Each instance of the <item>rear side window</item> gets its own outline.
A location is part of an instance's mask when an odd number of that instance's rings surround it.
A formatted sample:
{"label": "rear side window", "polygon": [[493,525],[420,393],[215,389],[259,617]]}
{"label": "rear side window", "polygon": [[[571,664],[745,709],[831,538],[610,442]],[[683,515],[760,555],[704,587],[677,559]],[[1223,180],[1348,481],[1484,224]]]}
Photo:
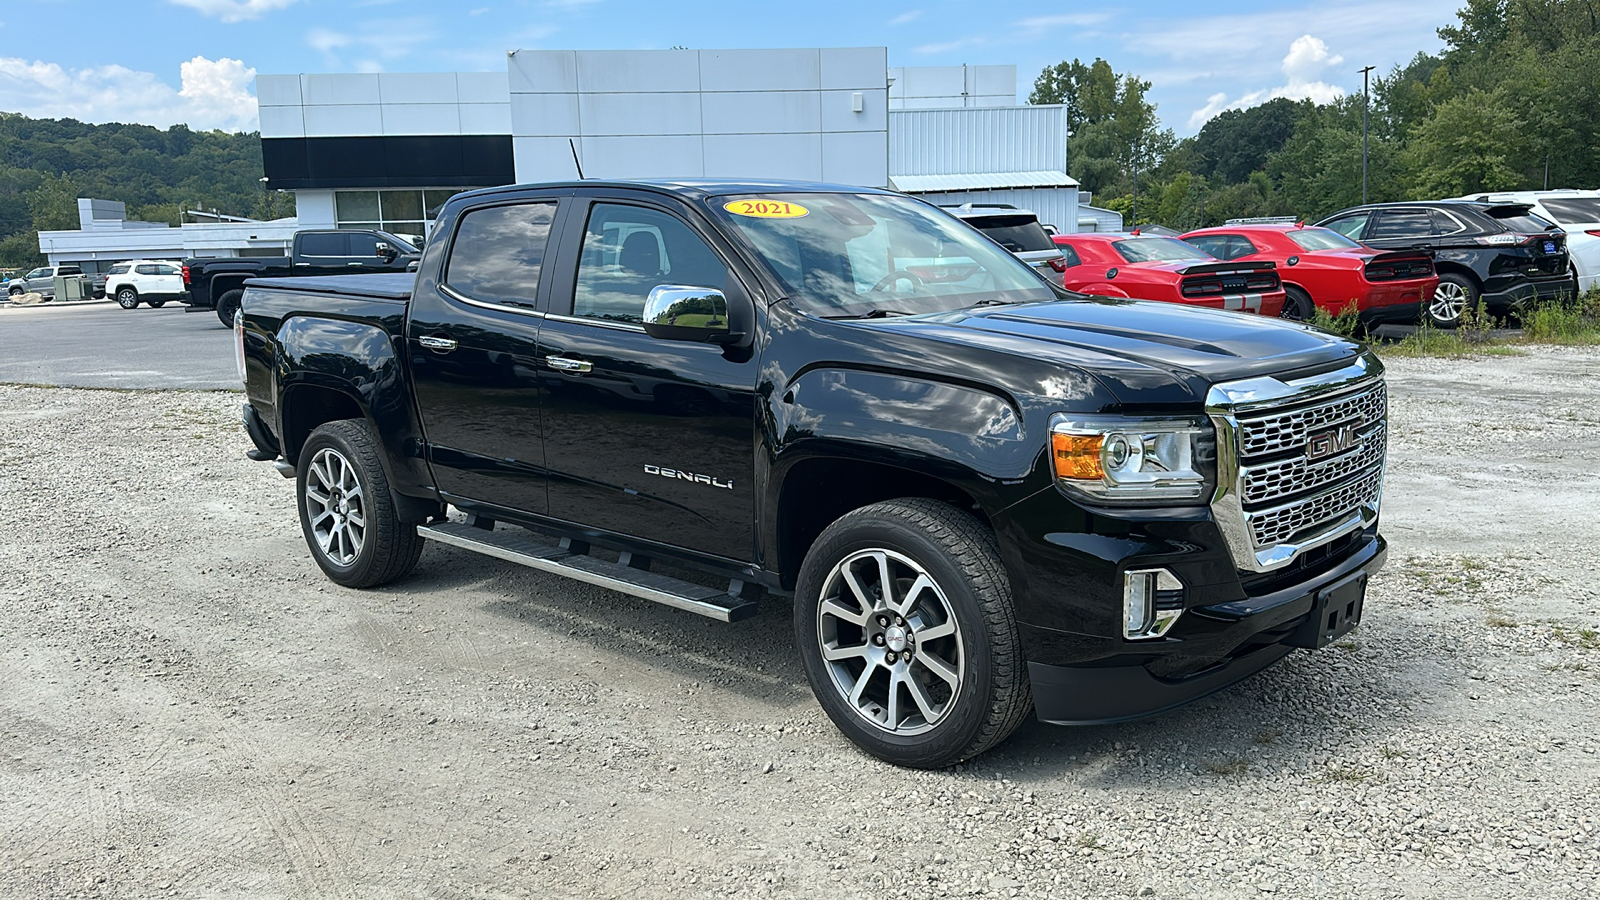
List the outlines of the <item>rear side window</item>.
{"label": "rear side window", "polygon": [[1307,228],[1286,232],[1291,240],[1303,250],[1312,251],[1358,248],[1362,245],[1345,236],[1326,228]]}
{"label": "rear side window", "polygon": [[1563,224],[1584,224],[1600,222],[1600,198],[1560,198],[1558,199],[1543,199],[1542,204],[1547,213],[1557,221]]}
{"label": "rear side window", "polygon": [[535,307],[540,275],[556,206],[553,201],[492,207],[474,210],[466,214],[458,227],[447,264],[445,284],[462,295],[487,302],[530,308]]}
{"label": "rear side window", "polygon": [[1185,241],[1212,256],[1221,259],[1226,251],[1227,235],[1203,235],[1186,238]]}
{"label": "rear side window", "polygon": [[1369,213],[1360,213],[1337,219],[1327,223],[1326,227],[1359,242],[1369,218]]}
{"label": "rear side window", "polygon": [[1025,252],[1057,249],[1034,215],[1014,215],[1010,216],[988,216],[966,220],[970,224],[1011,252]]}
{"label": "rear side window", "polygon": [[153,275],[157,274],[157,267],[152,264],[143,264],[135,267],[136,274],[147,275]]}
{"label": "rear side window", "polygon": [[1407,238],[1430,237],[1434,234],[1432,218],[1427,210],[1395,210],[1381,212],[1370,236],[1373,240]]}
{"label": "rear side window", "polygon": [[1069,245],[1063,244],[1059,244],[1055,246],[1062,252],[1064,259],[1064,264],[1069,268],[1081,265],[1082,261],[1075,248]]}
{"label": "rear side window", "polygon": [[341,257],[346,255],[347,241],[347,235],[336,233],[311,233],[300,236],[299,251],[301,256],[330,257]]}

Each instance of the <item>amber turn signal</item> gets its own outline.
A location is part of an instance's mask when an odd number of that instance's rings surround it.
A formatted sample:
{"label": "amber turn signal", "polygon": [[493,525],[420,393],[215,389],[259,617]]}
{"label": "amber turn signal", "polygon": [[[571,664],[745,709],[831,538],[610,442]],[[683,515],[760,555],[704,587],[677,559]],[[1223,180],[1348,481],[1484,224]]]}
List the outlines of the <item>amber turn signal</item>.
{"label": "amber turn signal", "polygon": [[1056,432],[1051,434],[1054,471],[1058,478],[1081,480],[1102,480],[1105,474],[1102,463],[1103,434],[1084,435]]}

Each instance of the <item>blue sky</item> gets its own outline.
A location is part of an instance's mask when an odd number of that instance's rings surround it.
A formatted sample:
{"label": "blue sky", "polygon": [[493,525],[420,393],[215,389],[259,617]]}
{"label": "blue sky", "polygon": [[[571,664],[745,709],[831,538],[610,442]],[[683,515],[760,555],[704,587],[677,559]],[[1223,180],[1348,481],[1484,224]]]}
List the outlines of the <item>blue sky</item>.
{"label": "blue sky", "polygon": [[239,130],[255,129],[254,74],[365,71],[499,71],[508,49],[739,48],[833,46],[888,46],[890,66],[1017,64],[1020,100],[1042,67],[1064,59],[1106,57],[1116,69],[1150,79],[1163,122],[1181,135],[1191,134],[1218,110],[1282,96],[1323,100],[1360,89],[1359,67],[1371,64],[1384,71],[1419,52],[1441,49],[1434,30],[1453,21],[1464,0],[1234,0],[1211,4],[1164,0],[1137,3],[1015,2],[1007,3],[817,0],[782,3],[620,0],[466,0],[458,4],[392,0],[15,0],[0,6],[0,110],[44,116]]}

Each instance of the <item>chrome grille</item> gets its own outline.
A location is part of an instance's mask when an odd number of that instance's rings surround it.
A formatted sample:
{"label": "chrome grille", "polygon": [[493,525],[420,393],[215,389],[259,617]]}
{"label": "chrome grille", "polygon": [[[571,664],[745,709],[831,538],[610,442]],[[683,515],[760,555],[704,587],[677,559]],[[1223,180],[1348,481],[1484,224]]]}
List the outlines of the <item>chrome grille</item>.
{"label": "chrome grille", "polygon": [[1248,514],[1253,538],[1258,547],[1268,547],[1282,543],[1315,527],[1344,518],[1359,507],[1376,503],[1381,493],[1382,468],[1375,468],[1353,483],[1314,496],[1308,499],[1269,510]]}
{"label": "chrome grille", "polygon": [[1384,459],[1386,444],[1386,427],[1381,423],[1363,433],[1358,447],[1341,455],[1311,463],[1301,456],[1244,468],[1242,473],[1243,495],[1245,503],[1253,505],[1273,501],[1335,482],[1354,472],[1364,470]]}
{"label": "chrome grille", "polygon": [[1247,458],[1303,448],[1308,434],[1318,429],[1348,421],[1356,421],[1364,424],[1382,420],[1386,409],[1386,388],[1380,380],[1374,389],[1355,396],[1348,396],[1326,403],[1282,413],[1240,420],[1240,456]]}
{"label": "chrome grille", "polygon": [[[1290,381],[1264,377],[1217,385],[1208,396],[1208,410],[1219,431],[1219,489],[1212,503],[1213,514],[1239,567],[1246,571],[1267,572],[1288,564],[1300,554],[1376,521],[1385,468],[1387,395],[1380,361],[1366,352],[1356,362],[1336,372]],[[1335,449],[1334,455],[1312,460],[1311,454]]]}

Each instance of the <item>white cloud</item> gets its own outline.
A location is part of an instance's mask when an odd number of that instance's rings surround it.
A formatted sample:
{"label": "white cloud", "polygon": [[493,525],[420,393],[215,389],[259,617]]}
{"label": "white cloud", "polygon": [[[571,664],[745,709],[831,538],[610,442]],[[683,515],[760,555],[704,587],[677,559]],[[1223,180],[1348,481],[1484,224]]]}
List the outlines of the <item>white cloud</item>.
{"label": "white cloud", "polygon": [[1033,30],[1048,29],[1064,26],[1079,28],[1098,24],[1107,21],[1112,15],[1108,13],[1088,13],[1084,14],[1062,14],[1033,17],[1021,20],[1016,23],[1017,27]]}
{"label": "white cloud", "polygon": [[331,72],[349,67],[364,72],[382,72],[385,65],[406,57],[435,39],[436,27],[424,18],[392,20],[356,31],[342,32],[327,28],[314,28],[305,35],[307,45],[323,54],[325,64]]}
{"label": "white cloud", "polygon": [[1311,100],[1320,104],[1331,102],[1344,96],[1344,89],[1321,80],[1327,70],[1344,64],[1343,56],[1331,53],[1326,42],[1307,33],[1292,41],[1280,67],[1287,81],[1281,86],[1249,92],[1229,103],[1226,93],[1215,93],[1208,97],[1206,104],[1189,116],[1188,128],[1197,129],[1224,110],[1249,108],[1272,99]]}
{"label": "white cloud", "polygon": [[888,24],[895,26],[907,24],[922,17],[925,12],[922,10],[919,9],[906,12],[892,18]]}
{"label": "white cloud", "polygon": [[267,13],[292,5],[298,0],[169,0],[169,2],[194,9],[206,16],[219,19],[224,22],[231,23],[260,18]]}
{"label": "white cloud", "polygon": [[234,59],[211,60],[199,55],[180,66],[182,88],[175,90],[152,73],[132,70],[116,65],[67,70],[56,64],[0,56],[0,108],[34,117],[72,118],[91,123],[124,122],[149,124],[163,128],[180,122],[199,130],[251,131],[257,128],[257,102],[249,87],[257,71]]}

